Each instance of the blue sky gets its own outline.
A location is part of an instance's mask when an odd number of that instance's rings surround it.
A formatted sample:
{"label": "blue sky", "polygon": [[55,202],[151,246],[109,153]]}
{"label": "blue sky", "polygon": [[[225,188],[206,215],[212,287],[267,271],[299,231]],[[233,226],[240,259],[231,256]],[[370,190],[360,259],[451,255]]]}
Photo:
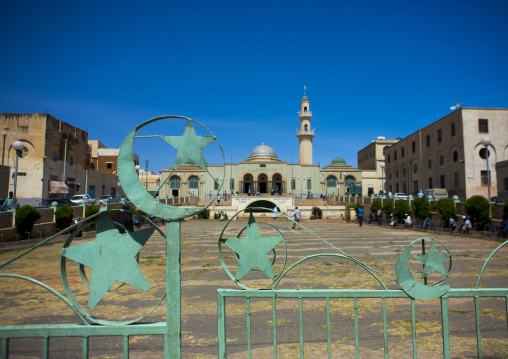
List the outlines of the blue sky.
{"label": "blue sky", "polygon": [[[305,84],[313,113],[312,126],[316,131],[314,142],[314,164],[328,165],[338,154],[351,165],[357,166],[357,152],[378,136],[389,138],[403,137],[450,113],[450,107],[460,100],[464,107],[508,107],[508,1],[498,1],[172,1],[150,2],[130,1],[19,1],[3,0],[0,4],[2,19],[0,34],[3,50],[0,60],[0,110],[9,113],[45,112],[89,132],[89,139],[99,139],[108,147],[120,146],[127,133],[136,125],[156,116],[177,115],[189,117],[204,124],[218,137],[228,162],[245,160],[253,148],[263,142],[274,148],[280,159],[298,162],[298,142],[295,131],[299,124],[298,113]],[[148,159],[151,171],[171,167],[175,153],[162,142],[139,140],[134,145],[143,166]],[[144,134],[182,135],[184,122],[167,121]],[[223,163],[216,146],[204,154],[208,164]]]}

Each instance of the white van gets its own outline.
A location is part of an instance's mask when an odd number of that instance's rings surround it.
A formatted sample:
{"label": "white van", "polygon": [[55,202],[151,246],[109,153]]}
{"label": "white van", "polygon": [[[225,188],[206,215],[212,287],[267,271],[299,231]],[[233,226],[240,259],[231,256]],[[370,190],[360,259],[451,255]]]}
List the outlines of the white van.
{"label": "white van", "polygon": [[427,189],[423,191],[425,196],[426,197],[432,196],[431,197],[436,201],[442,198],[448,198],[448,193],[446,189],[442,188],[435,188],[433,189]]}

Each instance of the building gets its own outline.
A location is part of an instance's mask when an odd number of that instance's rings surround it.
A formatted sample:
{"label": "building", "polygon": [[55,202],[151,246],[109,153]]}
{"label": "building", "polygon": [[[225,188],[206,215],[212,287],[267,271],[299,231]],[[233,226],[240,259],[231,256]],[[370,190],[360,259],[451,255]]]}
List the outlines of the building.
{"label": "building", "polygon": [[259,193],[260,195],[278,193],[285,196],[292,195],[305,197],[310,193],[316,195],[324,193],[331,195],[362,192],[362,171],[348,165],[341,158],[337,158],[328,166],[321,169],[319,164],[313,164],[313,139],[316,131],[311,128],[312,115],[309,99],[305,94],[301,100],[299,113],[300,127],[296,134],[299,144],[299,163],[289,163],[279,158],[273,148],[263,143],[252,150],[248,158],[238,163],[227,163],[223,165],[207,165],[208,172],[203,170],[191,161],[175,169],[171,168],[162,171],[160,177],[163,184],[160,193],[160,197],[178,197],[192,195],[201,198],[208,198],[215,195],[223,182],[222,192],[246,196]]}
{"label": "building", "polygon": [[384,177],[385,155],[386,150],[392,145],[401,140],[399,139],[385,139],[385,137],[380,136],[370,144],[358,152],[358,169],[362,171],[363,180],[362,181],[364,190],[362,194],[370,196],[376,193],[382,192],[386,192],[383,188]]}
{"label": "building", "polygon": [[109,192],[117,192],[118,182],[118,177],[114,175],[102,174],[89,169],[90,157],[87,132],[47,114],[38,113],[28,114],[5,113],[0,115],[1,124],[3,131],[1,164],[10,167],[9,191],[14,191],[14,177],[16,158],[16,152],[12,147],[12,143],[18,140],[24,144],[21,157],[18,161],[17,196],[21,203],[34,205],[40,203],[41,199],[62,198],[69,198],[76,194],[87,193],[90,185],[99,187],[101,191]]}
{"label": "building", "polygon": [[488,198],[487,163],[487,151],[481,142],[483,137],[487,137],[491,140],[491,144],[488,148],[488,163],[491,181],[491,196],[498,195],[495,163],[508,159],[508,109],[474,108],[461,108],[403,139],[386,149],[386,190],[393,192],[402,192],[415,195],[420,190],[435,188],[446,188],[450,196],[455,195],[464,200],[474,195],[481,195]]}
{"label": "building", "polygon": [[496,163],[496,169],[498,188],[498,192],[497,196],[501,199],[505,200],[508,199],[508,160],[504,160]]}

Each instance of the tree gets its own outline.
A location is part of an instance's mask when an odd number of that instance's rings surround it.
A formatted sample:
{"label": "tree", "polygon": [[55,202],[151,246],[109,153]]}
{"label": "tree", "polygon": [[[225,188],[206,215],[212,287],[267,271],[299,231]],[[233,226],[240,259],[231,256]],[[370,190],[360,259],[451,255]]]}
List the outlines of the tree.
{"label": "tree", "polygon": [[503,207],[503,217],[504,217],[508,216],[508,199],[506,200],[505,201]]}
{"label": "tree", "polygon": [[410,208],[409,201],[405,200],[396,200],[395,203],[395,211],[396,215],[400,218],[404,218],[406,214],[409,214],[411,210]]}
{"label": "tree", "polygon": [[318,207],[312,207],[312,212],[314,215],[316,219],[322,219],[322,210]]}
{"label": "tree", "polygon": [[454,203],[453,199],[449,198],[440,198],[433,207],[440,214],[441,218],[441,220],[447,222],[445,223],[449,223],[449,219],[451,218],[455,218],[457,214],[457,210]]}
{"label": "tree", "polygon": [[28,235],[31,231],[36,221],[40,219],[41,215],[39,211],[35,208],[29,205],[25,205],[16,211],[15,218],[16,226],[16,230],[18,238],[23,239],[28,238]]}
{"label": "tree", "polygon": [[424,220],[431,215],[430,206],[430,204],[427,198],[423,197],[421,198],[416,198],[413,203],[414,205],[414,214],[417,219]]}
{"label": "tree", "polygon": [[382,204],[381,200],[377,199],[373,201],[371,205],[371,212],[377,216],[377,212],[379,208],[380,209],[382,210]]}
{"label": "tree", "polygon": [[68,227],[72,224],[72,220],[74,215],[74,211],[72,207],[68,205],[64,205],[62,206],[56,210],[55,214],[55,218],[56,224],[57,229],[62,230]]}
{"label": "tree", "polygon": [[483,229],[484,225],[488,223],[491,219],[490,214],[490,204],[488,200],[484,197],[479,195],[475,195],[466,200],[465,205],[464,204],[466,213],[470,216],[473,226],[480,229]]}
{"label": "tree", "polygon": [[85,211],[85,218],[87,218],[93,215],[94,215],[99,212],[99,207],[93,206],[88,206]]}
{"label": "tree", "polygon": [[391,216],[393,214],[394,206],[393,201],[386,201],[385,205],[382,208],[382,210],[385,214],[387,218]]}

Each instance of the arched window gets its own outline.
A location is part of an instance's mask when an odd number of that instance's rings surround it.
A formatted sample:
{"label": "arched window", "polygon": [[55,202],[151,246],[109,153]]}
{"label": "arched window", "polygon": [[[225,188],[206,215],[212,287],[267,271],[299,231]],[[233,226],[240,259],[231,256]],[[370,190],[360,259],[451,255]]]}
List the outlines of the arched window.
{"label": "arched window", "polygon": [[193,176],[189,178],[189,189],[198,189],[199,185],[199,178],[197,176]]}
{"label": "arched window", "polygon": [[170,179],[170,188],[173,189],[179,189],[180,187],[180,178],[176,176],[175,176]]}
{"label": "arched window", "polygon": [[308,130],[308,124],[305,124],[304,129],[305,132],[309,131]]}
{"label": "arched window", "polygon": [[335,177],[333,176],[329,176],[327,179],[327,187],[336,187],[337,183],[337,181]]}
{"label": "arched window", "polygon": [[307,113],[307,108],[305,105],[304,109],[304,113]]}
{"label": "arched window", "polygon": [[355,186],[355,177],[349,175],[345,177],[345,186],[346,188],[350,188]]}
{"label": "arched window", "polygon": [[296,181],[297,180],[293,179],[291,181],[291,189],[294,190],[296,189]]}
{"label": "arched window", "polygon": [[219,183],[218,179],[215,179],[214,182],[214,190],[218,190],[219,188]]}
{"label": "arched window", "polygon": [[312,185],[311,181],[312,183],[311,179],[307,179],[307,190],[311,190],[312,189]]}

